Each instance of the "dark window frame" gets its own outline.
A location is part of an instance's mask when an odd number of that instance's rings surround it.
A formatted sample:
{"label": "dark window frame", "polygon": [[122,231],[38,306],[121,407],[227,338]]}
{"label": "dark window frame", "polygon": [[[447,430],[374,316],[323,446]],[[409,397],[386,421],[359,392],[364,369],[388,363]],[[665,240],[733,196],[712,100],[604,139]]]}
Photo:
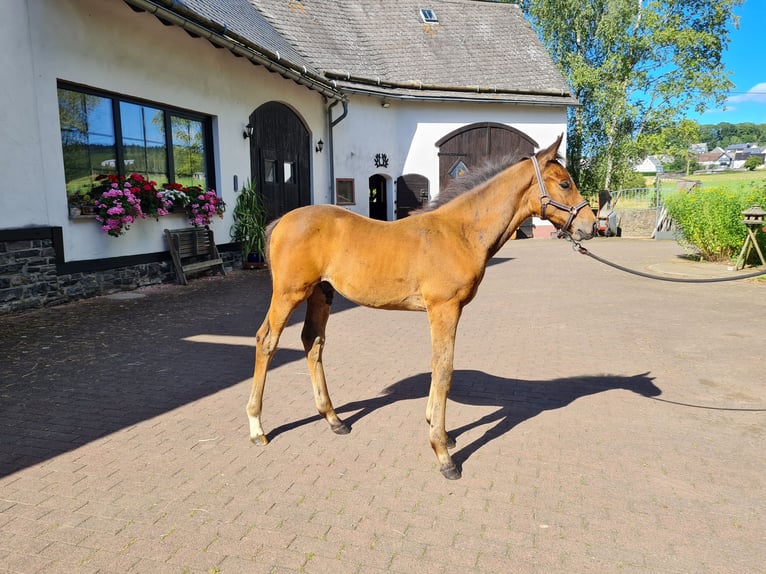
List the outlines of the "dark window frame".
{"label": "dark window frame", "polygon": [[126,169],[124,162],[124,156],[122,127],[120,107],[121,102],[142,106],[147,106],[163,111],[164,123],[166,165],[169,182],[176,181],[173,149],[172,122],[171,116],[183,118],[202,123],[206,185],[208,189],[218,190],[215,169],[213,127],[213,116],[166,104],[70,82],[59,80],[56,88],[112,100],[111,101],[113,126],[114,130],[116,163],[114,172],[125,177],[135,170]]}

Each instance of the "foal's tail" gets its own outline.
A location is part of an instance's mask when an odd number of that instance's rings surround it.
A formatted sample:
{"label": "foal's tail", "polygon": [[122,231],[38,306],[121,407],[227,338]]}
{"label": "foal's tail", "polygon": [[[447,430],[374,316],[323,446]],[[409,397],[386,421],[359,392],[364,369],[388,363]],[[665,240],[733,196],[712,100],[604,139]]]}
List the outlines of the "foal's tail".
{"label": "foal's tail", "polygon": [[277,218],[269,223],[266,227],[264,232],[265,236],[265,241],[264,258],[267,265],[270,269],[270,243],[271,235],[274,229],[281,219],[282,218]]}

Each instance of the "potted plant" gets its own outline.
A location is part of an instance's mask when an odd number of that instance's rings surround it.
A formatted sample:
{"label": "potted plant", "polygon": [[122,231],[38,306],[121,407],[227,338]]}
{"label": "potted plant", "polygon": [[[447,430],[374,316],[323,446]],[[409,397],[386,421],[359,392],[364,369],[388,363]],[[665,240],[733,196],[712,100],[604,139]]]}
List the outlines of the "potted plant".
{"label": "potted plant", "polygon": [[256,189],[255,182],[247,181],[241,190],[236,202],[233,212],[234,224],[230,231],[231,238],[240,243],[242,250],[243,268],[261,268],[265,266],[265,231],[268,214],[262,196]]}

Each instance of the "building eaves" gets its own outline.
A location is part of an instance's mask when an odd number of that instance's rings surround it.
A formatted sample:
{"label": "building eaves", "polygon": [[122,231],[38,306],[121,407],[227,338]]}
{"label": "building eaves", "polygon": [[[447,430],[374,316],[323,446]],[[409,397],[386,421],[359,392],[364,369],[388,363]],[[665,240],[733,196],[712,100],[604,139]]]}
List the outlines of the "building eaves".
{"label": "building eaves", "polygon": [[331,99],[340,100],[345,98],[333,81],[324,76],[270,25],[267,20],[245,0],[218,0],[214,2],[207,0],[122,0],[136,11],[145,11],[156,16],[162,23],[180,27],[193,37],[202,37],[218,48],[228,49],[235,56],[244,57],[257,64],[322,94]]}

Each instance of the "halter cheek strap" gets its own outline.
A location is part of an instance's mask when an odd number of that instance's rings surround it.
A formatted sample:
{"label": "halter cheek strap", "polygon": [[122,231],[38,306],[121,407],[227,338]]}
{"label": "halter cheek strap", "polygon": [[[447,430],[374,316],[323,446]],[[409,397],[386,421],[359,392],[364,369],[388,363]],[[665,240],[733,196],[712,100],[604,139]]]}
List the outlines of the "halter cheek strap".
{"label": "halter cheek strap", "polygon": [[554,200],[547,192],[538,162],[534,155],[529,157],[532,162],[537,180],[540,193],[541,209],[541,218],[546,220],[546,209],[549,204],[561,210],[569,213],[568,219],[561,229],[561,232],[567,232],[571,224],[581,209],[589,205],[589,201],[585,200],[575,206],[570,206]]}

